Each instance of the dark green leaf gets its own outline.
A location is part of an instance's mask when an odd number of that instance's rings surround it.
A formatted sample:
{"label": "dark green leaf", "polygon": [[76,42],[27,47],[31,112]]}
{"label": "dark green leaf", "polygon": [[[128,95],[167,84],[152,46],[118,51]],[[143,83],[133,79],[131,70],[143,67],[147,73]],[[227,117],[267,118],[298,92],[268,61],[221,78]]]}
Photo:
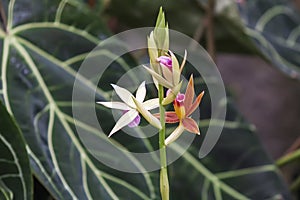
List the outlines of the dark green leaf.
{"label": "dark green leaf", "polygon": [[300,68],[299,70],[300,62],[299,56],[300,52],[300,13],[291,1],[283,0],[268,0],[262,1],[256,0],[246,1],[239,6],[241,15],[245,26],[245,31],[253,40],[264,56],[277,67],[282,71],[291,77],[294,78],[300,79]]}
{"label": "dark green leaf", "polygon": [[31,172],[29,162],[28,156],[26,151],[25,142],[18,127],[16,126],[15,122],[12,118],[8,113],[3,105],[0,100],[0,159],[0,199],[28,200],[32,200],[33,185]]}
{"label": "dark green leaf", "polygon": [[12,200],[13,198],[13,194],[11,190],[7,188],[5,184],[0,180],[0,199],[7,200]]}
{"label": "dark green leaf", "polygon": [[[6,31],[0,29],[1,57],[1,96],[5,103],[6,108],[13,114],[21,128],[28,145],[27,150],[30,156],[32,170],[38,179],[56,199],[149,199],[156,195],[153,190],[152,181],[147,174],[127,176],[115,176],[114,171],[108,169],[93,159],[88,153],[79,139],[75,129],[74,120],[72,116],[72,91],[77,69],[84,58],[108,33],[99,18],[89,10],[85,3],[76,0],[64,1],[15,1],[3,1],[8,18]],[[111,66],[119,71],[113,75],[122,74],[127,66],[126,61],[121,58]],[[83,84],[82,93],[94,86],[93,80],[87,80],[83,76],[81,80]],[[109,94],[100,90],[96,93],[97,98],[105,98]],[[104,48],[100,55],[110,57],[114,55]],[[90,104],[79,104],[79,106],[95,106],[95,101]]]}

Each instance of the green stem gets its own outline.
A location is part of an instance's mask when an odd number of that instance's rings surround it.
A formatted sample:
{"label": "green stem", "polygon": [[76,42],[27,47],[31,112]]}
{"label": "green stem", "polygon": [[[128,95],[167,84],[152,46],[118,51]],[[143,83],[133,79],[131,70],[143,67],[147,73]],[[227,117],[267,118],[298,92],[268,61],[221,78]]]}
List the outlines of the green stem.
{"label": "green stem", "polygon": [[159,138],[160,158],[161,167],[160,174],[160,189],[162,200],[169,200],[169,186],[167,168],[167,164],[166,147],[164,143],[165,143],[165,129],[166,131],[165,124],[165,109],[162,103],[164,96],[164,91],[163,86],[159,85],[158,95],[159,97],[159,102],[160,120],[162,128],[159,132]]}
{"label": "green stem", "polygon": [[300,149],[297,150],[286,155],[280,158],[276,161],[277,166],[281,167],[297,159],[300,159]]}

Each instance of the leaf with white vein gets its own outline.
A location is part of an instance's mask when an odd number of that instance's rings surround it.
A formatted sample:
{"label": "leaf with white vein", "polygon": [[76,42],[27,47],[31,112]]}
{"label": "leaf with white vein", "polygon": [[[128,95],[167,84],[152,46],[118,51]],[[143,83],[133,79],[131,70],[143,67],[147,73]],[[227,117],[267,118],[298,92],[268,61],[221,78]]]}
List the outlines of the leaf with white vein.
{"label": "leaf with white vein", "polygon": [[[148,174],[137,174],[126,178],[124,174],[119,174],[107,168],[102,164],[93,160],[81,142],[76,131],[71,106],[85,107],[94,106],[96,101],[108,101],[109,92],[105,92],[97,87],[96,92],[97,100],[89,104],[82,102],[72,102],[72,90],[76,74],[81,62],[92,49],[101,41],[97,36],[105,36],[107,32],[99,17],[88,8],[84,1],[76,0],[61,1],[15,0],[8,1],[4,0],[3,4],[8,12],[7,30],[9,36],[4,30],[0,30],[1,58],[1,96],[8,111],[12,113],[23,133],[26,141],[32,170],[39,180],[55,199],[146,199],[153,199],[156,195],[154,190],[153,181]],[[93,81],[80,75],[79,79],[82,84],[81,92],[83,96],[96,85]],[[112,75],[124,74],[129,67],[122,57],[111,65],[120,70]],[[88,134],[100,134],[86,123],[78,120],[76,122]],[[96,56],[110,57],[115,55],[108,49],[101,49]],[[105,156],[105,151],[100,153]]]}
{"label": "leaf with white vein", "polygon": [[252,0],[250,1],[245,1],[238,7],[245,26],[245,31],[248,36],[251,37],[254,42],[263,55],[276,67],[292,78],[300,79],[300,61],[299,57],[300,51],[300,16],[298,8],[296,8],[294,4],[288,1],[277,0],[267,1]]}
{"label": "leaf with white vein", "polygon": [[15,122],[8,113],[3,105],[0,100],[0,166],[0,199],[29,200],[33,199],[33,184],[29,161],[25,146],[25,142],[19,129],[16,125]]}

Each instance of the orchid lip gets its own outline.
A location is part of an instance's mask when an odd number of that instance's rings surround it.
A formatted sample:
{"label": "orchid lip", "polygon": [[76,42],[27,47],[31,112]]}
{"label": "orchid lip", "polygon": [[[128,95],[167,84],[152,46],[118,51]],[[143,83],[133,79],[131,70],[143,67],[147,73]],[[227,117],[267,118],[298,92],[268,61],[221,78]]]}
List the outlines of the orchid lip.
{"label": "orchid lip", "polygon": [[185,110],[184,103],[185,95],[180,93],[176,96],[176,98],[174,102],[174,106],[175,112],[179,119],[184,119],[185,117],[185,113],[186,115]]}
{"label": "orchid lip", "polygon": [[172,67],[172,59],[170,57],[166,56],[161,56],[159,57],[155,60],[158,60],[156,61],[170,69],[171,71]]}
{"label": "orchid lip", "polygon": [[140,123],[141,118],[140,115],[137,115],[135,119],[128,124],[128,127],[132,128],[137,127]]}
{"label": "orchid lip", "polygon": [[184,102],[185,96],[184,94],[179,93],[176,97],[176,101],[178,101],[180,103]]}
{"label": "orchid lip", "polygon": [[[133,128],[139,125],[140,123],[141,118],[140,115],[138,115],[134,118],[135,119],[131,121],[127,126],[131,128]],[[128,112],[130,110],[124,110],[123,113],[124,114]]]}

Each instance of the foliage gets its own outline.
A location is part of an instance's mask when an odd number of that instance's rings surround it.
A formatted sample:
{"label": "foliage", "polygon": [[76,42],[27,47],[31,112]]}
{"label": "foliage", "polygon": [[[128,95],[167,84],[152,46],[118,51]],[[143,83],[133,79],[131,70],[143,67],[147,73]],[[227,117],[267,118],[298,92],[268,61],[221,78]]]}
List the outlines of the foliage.
{"label": "foliage", "polygon": [[300,26],[300,18],[299,11],[292,2],[284,0],[273,0],[261,1],[256,0],[252,1],[246,1],[239,6],[245,29],[246,34],[252,38],[259,49],[265,57],[283,72],[290,76],[290,77],[300,79],[299,69],[300,63],[299,56],[300,50],[299,46]]}
{"label": "foliage", "polygon": [[13,200],[11,199],[20,200],[31,200],[33,191],[32,182],[32,177],[29,163],[29,159],[26,151],[25,142],[21,133],[14,120],[8,113],[2,103],[0,102],[0,162],[0,199]]}

